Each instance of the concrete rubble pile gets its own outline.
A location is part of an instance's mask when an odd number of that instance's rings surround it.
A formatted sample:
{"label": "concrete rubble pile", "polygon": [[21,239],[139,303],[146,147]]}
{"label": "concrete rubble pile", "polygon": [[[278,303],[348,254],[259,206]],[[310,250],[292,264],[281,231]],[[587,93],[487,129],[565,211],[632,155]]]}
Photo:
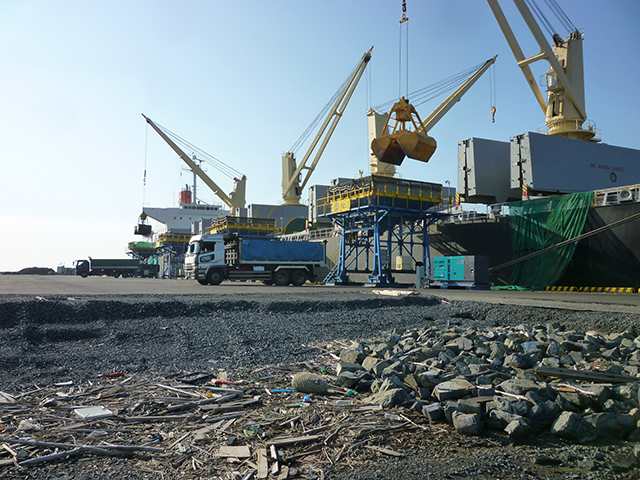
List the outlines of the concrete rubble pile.
{"label": "concrete rubble pile", "polygon": [[363,402],[389,408],[403,406],[420,412],[430,421],[447,421],[459,433],[467,435],[481,435],[484,430],[502,431],[515,441],[542,432],[547,432],[572,442],[586,443],[625,439],[632,441],[640,441],[640,412],[638,395],[640,356],[640,338],[629,332],[606,334],[592,331],[585,334],[562,330],[559,324],[507,327],[483,329],[457,327],[442,329],[435,327],[403,331],[397,330],[380,339],[357,342],[339,352],[336,382],[343,387],[372,393]]}

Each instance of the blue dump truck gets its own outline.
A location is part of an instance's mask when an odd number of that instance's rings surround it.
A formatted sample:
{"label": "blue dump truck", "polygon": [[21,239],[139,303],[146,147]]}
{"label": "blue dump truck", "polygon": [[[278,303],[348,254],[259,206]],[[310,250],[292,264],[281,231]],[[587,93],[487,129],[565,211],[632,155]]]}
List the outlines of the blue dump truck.
{"label": "blue dump truck", "polygon": [[88,260],[77,260],[74,262],[76,270],[76,274],[85,278],[89,276],[104,275],[116,278],[122,276],[123,278],[136,276],[140,267],[140,261],[136,259],[93,259],[90,256]]}
{"label": "blue dump truck", "polygon": [[190,240],[185,258],[185,270],[187,278],[194,279],[203,285],[219,285],[223,280],[255,281],[282,286],[290,284],[300,286],[315,279],[315,269],[325,265],[325,246],[324,242],[288,241],[263,237],[242,237],[235,235],[206,234],[193,236]]}

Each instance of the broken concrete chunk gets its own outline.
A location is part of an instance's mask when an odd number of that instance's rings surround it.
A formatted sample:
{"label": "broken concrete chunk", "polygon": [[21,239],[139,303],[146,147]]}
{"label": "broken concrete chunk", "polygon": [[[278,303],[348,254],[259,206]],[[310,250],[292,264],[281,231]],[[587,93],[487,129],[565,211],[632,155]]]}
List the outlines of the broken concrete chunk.
{"label": "broken concrete chunk", "polygon": [[515,379],[510,379],[503,382],[498,385],[498,389],[504,392],[517,395],[524,395],[530,391],[537,391],[541,390],[540,385],[533,381],[524,379],[514,378]]}
{"label": "broken concrete chunk", "polygon": [[459,412],[454,412],[452,417],[453,425],[457,432],[464,435],[468,435],[475,436],[480,435],[481,431],[481,426],[480,415],[476,413],[472,414],[467,414]]}
{"label": "broken concrete chunk", "polygon": [[355,388],[362,379],[369,375],[363,370],[355,372],[349,371],[343,371],[338,374],[336,381],[338,385],[346,388],[351,389]]}
{"label": "broken concrete chunk", "polygon": [[357,363],[339,362],[336,366],[336,375],[340,375],[341,372],[345,371],[352,372],[356,372],[365,370],[365,369],[361,364]]}
{"label": "broken concrete chunk", "polygon": [[422,413],[425,417],[431,421],[439,421],[444,419],[444,412],[441,404],[436,402],[422,407]]}
{"label": "broken concrete chunk", "polygon": [[510,438],[515,439],[521,439],[526,437],[530,435],[533,431],[532,427],[530,423],[527,419],[521,417],[511,421],[505,428],[504,431],[508,434]]}
{"label": "broken concrete chunk", "polygon": [[343,362],[350,363],[356,363],[361,364],[365,357],[364,350],[362,343],[356,342],[347,348],[343,349],[340,353],[340,357]]}
{"label": "broken concrete chunk", "polygon": [[615,439],[626,438],[635,428],[635,421],[632,415],[624,414],[616,414],[603,412],[585,416],[584,419],[596,428],[599,436]]}
{"label": "broken concrete chunk", "polygon": [[398,405],[404,404],[406,402],[411,401],[411,398],[405,390],[401,388],[395,388],[379,392],[372,395],[365,400],[365,403],[373,405],[379,405],[385,408],[392,408]]}
{"label": "broken concrete chunk", "polygon": [[468,380],[457,378],[452,380],[440,383],[434,387],[433,393],[438,399],[441,402],[448,400],[452,400],[459,399],[469,394],[473,390],[473,386]]}
{"label": "broken concrete chunk", "polygon": [[577,413],[565,411],[555,420],[550,429],[551,433],[565,439],[579,443],[589,443],[594,441],[597,437],[597,431],[595,427],[580,416]]}

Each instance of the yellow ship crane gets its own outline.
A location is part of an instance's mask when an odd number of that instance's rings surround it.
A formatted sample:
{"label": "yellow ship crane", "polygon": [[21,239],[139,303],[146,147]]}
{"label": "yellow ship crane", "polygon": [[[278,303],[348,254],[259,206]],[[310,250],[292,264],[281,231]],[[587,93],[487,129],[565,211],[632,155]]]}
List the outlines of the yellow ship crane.
{"label": "yellow ship crane", "polygon": [[171,139],[166,130],[158,125],[149,118],[142,114],[147,122],[165,141],[203,182],[230,208],[230,215],[234,217],[239,216],[239,210],[245,208],[246,202],[245,198],[246,190],[246,176],[242,174],[241,178],[234,177],[234,190],[228,195],[204,172],[196,162],[192,159]]}
{"label": "yellow ship crane", "polygon": [[[285,205],[301,205],[300,201],[302,193],[322,155],[360,79],[363,74],[370,59],[373,46],[363,56],[337,96],[333,105],[300,163],[296,166],[296,159],[294,153],[290,151],[284,154],[282,158],[282,195]],[[320,141],[322,140],[310,166],[307,166],[307,162]],[[302,175],[303,169],[307,171],[303,180]]]}
{"label": "yellow ship crane", "polygon": [[[371,145],[372,151],[379,161],[399,166],[403,161],[405,156],[419,161],[428,162],[438,146],[436,140],[427,134],[462,97],[496,60],[497,55],[487,61],[479,68],[445,100],[423,121],[414,107],[405,97],[401,97],[399,101],[394,104],[390,111],[382,131],[382,135],[373,139]],[[413,129],[407,128],[413,126]]]}
{"label": "yellow ship crane", "polygon": [[[601,141],[596,136],[596,130],[593,121],[586,129],[582,127],[586,121],[583,58],[582,35],[569,21],[568,23],[573,30],[565,41],[555,32],[552,36],[554,45],[551,47],[525,0],[513,0],[519,12],[540,48],[540,53],[526,58],[497,0],[487,0],[490,7],[520,68],[546,117],[545,125],[548,129],[548,134],[582,140]],[[535,79],[530,67],[531,63],[546,59],[551,68],[546,72],[547,98],[545,99]],[[561,11],[558,5],[554,3],[556,12]],[[533,1],[534,8],[538,8]]]}

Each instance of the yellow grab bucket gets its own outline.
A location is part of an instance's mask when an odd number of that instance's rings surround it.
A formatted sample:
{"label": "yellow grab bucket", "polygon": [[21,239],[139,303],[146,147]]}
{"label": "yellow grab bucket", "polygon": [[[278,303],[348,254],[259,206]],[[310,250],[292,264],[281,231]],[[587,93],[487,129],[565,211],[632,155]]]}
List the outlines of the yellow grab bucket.
{"label": "yellow grab bucket", "polygon": [[392,134],[376,138],[372,142],[371,147],[373,154],[377,157],[379,161],[396,165],[401,165],[406,155],[410,158],[425,162],[427,163],[437,148],[437,144],[435,139],[423,133],[419,133],[406,131],[399,131]]}
{"label": "yellow grab bucket", "polygon": [[435,139],[423,133],[410,132],[404,131],[398,133],[396,141],[406,156],[410,158],[424,162],[428,162],[431,157],[434,153],[437,147],[437,143]]}
{"label": "yellow grab bucket", "polygon": [[400,165],[405,157],[405,154],[397,142],[394,135],[390,136],[384,136],[376,138],[372,141],[371,146],[372,151],[379,161],[396,165]]}

